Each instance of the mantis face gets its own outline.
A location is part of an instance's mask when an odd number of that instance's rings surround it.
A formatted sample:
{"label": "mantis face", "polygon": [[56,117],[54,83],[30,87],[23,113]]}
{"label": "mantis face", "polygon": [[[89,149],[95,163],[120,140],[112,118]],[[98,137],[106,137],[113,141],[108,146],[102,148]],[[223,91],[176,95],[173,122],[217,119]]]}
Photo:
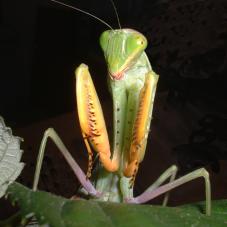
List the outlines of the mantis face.
{"label": "mantis face", "polygon": [[112,79],[119,80],[123,77],[123,73],[135,63],[137,59],[145,49],[147,45],[147,41],[145,37],[140,33],[134,30],[130,29],[119,29],[117,30],[108,30],[102,33],[100,37],[100,44],[103,51],[107,62],[109,73]]}

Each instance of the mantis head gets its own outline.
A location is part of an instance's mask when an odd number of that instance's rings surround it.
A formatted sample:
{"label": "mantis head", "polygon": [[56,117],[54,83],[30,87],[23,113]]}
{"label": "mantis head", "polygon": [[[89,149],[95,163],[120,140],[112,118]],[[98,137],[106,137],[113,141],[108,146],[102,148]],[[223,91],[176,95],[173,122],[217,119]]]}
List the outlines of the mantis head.
{"label": "mantis head", "polygon": [[110,75],[113,80],[118,80],[122,79],[124,72],[129,68],[135,63],[137,59],[145,49],[147,45],[147,41],[145,37],[140,33],[132,29],[119,29],[115,30],[108,30],[102,33],[100,37],[100,44],[105,56],[108,66],[108,70]]}

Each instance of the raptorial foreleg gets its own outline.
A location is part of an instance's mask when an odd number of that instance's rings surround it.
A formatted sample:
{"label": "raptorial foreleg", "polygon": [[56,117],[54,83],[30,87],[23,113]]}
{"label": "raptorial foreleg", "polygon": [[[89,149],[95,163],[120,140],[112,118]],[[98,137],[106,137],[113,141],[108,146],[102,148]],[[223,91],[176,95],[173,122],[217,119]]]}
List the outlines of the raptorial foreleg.
{"label": "raptorial foreleg", "polygon": [[98,153],[100,161],[106,170],[110,172],[114,172],[118,170],[119,166],[120,158],[120,153],[113,153],[113,157],[111,154],[109,141],[105,122],[102,109],[99,100],[87,65],[82,64],[75,70],[76,82],[76,87],[77,107],[79,118],[81,128],[85,143],[87,147],[89,158],[89,164],[88,171],[87,175],[90,176],[92,160],[92,153],[89,145]]}
{"label": "raptorial foreleg", "polygon": [[135,177],[137,173],[139,164],[143,160],[145,152],[147,141],[150,125],[153,107],[154,98],[155,94],[158,77],[154,72],[151,71],[146,74],[146,77],[144,85],[140,92],[138,106],[136,115],[132,132],[132,136],[131,143],[128,153],[128,159],[125,166],[124,171],[124,176],[131,177],[131,185],[135,184],[134,183]]}

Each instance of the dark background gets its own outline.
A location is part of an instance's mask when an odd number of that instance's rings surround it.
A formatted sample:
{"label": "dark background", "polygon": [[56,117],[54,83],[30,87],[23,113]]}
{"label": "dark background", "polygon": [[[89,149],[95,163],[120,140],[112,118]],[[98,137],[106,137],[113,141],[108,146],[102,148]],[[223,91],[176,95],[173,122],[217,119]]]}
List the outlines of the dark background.
{"label": "dark background", "polygon": [[[141,32],[147,37],[149,44],[147,52],[154,71],[160,75],[154,111],[154,119],[152,123],[151,133],[148,144],[148,150],[137,179],[136,193],[140,193],[171,164],[179,164],[179,176],[204,165],[211,174],[213,198],[227,198],[227,175],[226,170],[227,146],[227,106],[226,102],[227,74],[227,2],[223,0],[133,0],[115,1],[122,27],[132,28]],[[75,92],[74,69],[82,62],[88,64],[97,88],[101,100],[104,104],[104,109],[107,120],[111,114],[111,105],[106,84],[106,65],[98,42],[101,32],[107,29],[103,24],[83,14],[45,0],[36,1],[26,0],[20,1],[2,0],[0,4],[0,66],[1,71],[0,82],[1,86],[0,93],[1,100],[0,113],[5,119],[8,125],[15,129],[17,134],[25,138],[24,150],[27,169],[31,168],[30,175],[25,170],[21,180],[30,186],[36,155],[43,131],[48,127],[52,126],[63,132],[63,139],[70,148],[83,146],[78,125],[78,118],[74,119],[75,105]],[[72,194],[72,189],[68,186],[71,181],[60,186],[61,182],[72,177],[69,173],[60,177],[59,165],[52,172],[48,170],[55,157],[50,155],[46,160],[41,188],[68,196]],[[117,29],[117,21],[111,4],[109,0],[86,1],[65,1],[64,2],[88,11],[103,19],[113,27]],[[193,183],[183,190],[178,190],[169,202],[173,205],[204,199],[202,180],[195,189]],[[50,188],[50,183],[57,171],[59,175]],[[82,158],[86,170],[86,155],[84,151]],[[199,196],[192,195],[191,191],[198,191]]]}
{"label": "dark background", "polygon": [[[76,66],[82,62],[89,65],[102,97],[106,97],[105,78],[106,65],[98,42],[100,33],[108,28],[94,19],[73,10],[55,4],[47,0],[33,1],[25,0],[18,2],[2,0],[0,5],[1,45],[1,87],[0,91],[1,99],[1,113],[12,125],[23,126],[35,121],[59,114],[74,110],[74,77],[73,73]],[[208,110],[226,113],[225,97],[226,73],[226,50],[227,34],[225,30],[227,21],[226,14],[226,2],[219,0],[215,1],[189,0],[183,2],[174,0],[170,1],[142,1],[135,0],[131,1],[116,2],[122,26],[136,29],[145,34],[149,42],[147,51],[153,67],[156,72],[161,75],[158,93],[164,90],[170,93],[168,97],[177,101],[197,103],[201,101],[203,106],[207,105]],[[65,1],[65,2],[84,9],[105,20],[112,26],[117,28],[117,21],[110,1],[102,0],[97,2],[93,1]]]}

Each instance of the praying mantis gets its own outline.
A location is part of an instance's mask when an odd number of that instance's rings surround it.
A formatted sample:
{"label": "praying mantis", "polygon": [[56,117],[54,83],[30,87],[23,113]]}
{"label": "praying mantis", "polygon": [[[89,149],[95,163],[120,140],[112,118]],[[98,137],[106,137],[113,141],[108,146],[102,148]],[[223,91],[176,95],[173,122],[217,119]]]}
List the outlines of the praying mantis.
{"label": "praying mantis", "polygon": [[[54,129],[50,128],[45,131],[39,151],[33,186],[33,191],[37,190],[42,163],[46,145],[48,138],[52,139],[74,172],[81,184],[81,192],[87,195],[91,199],[99,201],[114,202],[133,203],[142,204],[162,194],[165,194],[163,205],[167,204],[169,195],[168,192],[177,187],[196,178],[203,177],[205,181],[206,209],[206,215],[211,215],[211,193],[209,175],[207,171],[203,168],[198,169],[182,177],[175,179],[178,168],[174,165],[169,168],[144,192],[141,195],[134,197],[133,192],[133,187],[138,169],[140,164],[144,158],[152,115],[153,105],[159,76],[153,71],[150,63],[145,51],[147,44],[146,37],[134,29],[113,29],[107,24],[110,29],[102,33],[100,37],[100,43],[107,64],[108,72],[108,84],[113,102],[113,136],[112,145],[110,144],[101,105],[87,65],[81,64],[75,71],[77,108],[82,134],[88,153],[88,169],[86,175],[82,170],[69,152],[64,144]],[[99,162],[94,176],[92,171],[93,165],[93,155],[94,151]],[[98,18],[79,9],[54,0],[50,1],[70,7],[94,17]],[[169,183],[162,184],[169,179]]]}
{"label": "praying mantis", "polygon": [[[151,119],[157,83],[159,76],[153,71],[150,63],[145,51],[147,44],[147,40],[142,34],[135,30],[131,29],[114,29],[105,22],[83,10],[76,8],[54,0],[50,0],[68,7],[73,8],[97,19],[108,26],[110,30],[104,31],[100,37],[100,45],[103,51],[108,70],[108,84],[113,102],[113,142],[111,147],[109,141],[106,126],[101,106],[87,65],[82,64],[75,70],[77,107],[82,134],[88,153],[88,168],[86,176],[72,157],[56,132],[52,129],[48,129],[45,133],[41,144],[33,186],[33,190],[37,189],[38,181],[43,157],[46,143],[48,138],[52,138],[78,178],[82,186],[82,191],[93,199],[104,201],[134,203],[143,203],[166,192],[163,205],[166,205],[168,200],[168,191],[196,178],[203,177],[205,181],[206,207],[206,214],[210,216],[211,210],[211,196],[209,176],[208,172],[203,168],[194,171],[176,180],[177,167],[174,165],[169,168],[143,193],[135,198],[133,195],[133,186],[139,165],[144,158]],[[93,151],[96,152],[99,162],[97,178],[90,181],[89,179],[92,175]],[[162,185],[167,179],[171,179],[169,183]]]}

